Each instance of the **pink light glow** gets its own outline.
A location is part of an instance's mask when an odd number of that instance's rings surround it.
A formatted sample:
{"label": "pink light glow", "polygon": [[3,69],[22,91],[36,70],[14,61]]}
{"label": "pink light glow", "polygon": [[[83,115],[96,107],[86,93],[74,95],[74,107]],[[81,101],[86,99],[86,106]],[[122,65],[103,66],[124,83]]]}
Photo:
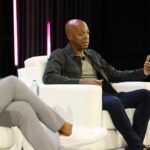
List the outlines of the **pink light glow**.
{"label": "pink light glow", "polygon": [[13,0],[13,16],[14,30],[14,65],[17,66],[18,66],[18,36],[17,32],[18,34],[17,27],[17,0]]}
{"label": "pink light glow", "polygon": [[50,21],[48,21],[47,26],[47,55],[50,56],[51,52],[51,30]]}

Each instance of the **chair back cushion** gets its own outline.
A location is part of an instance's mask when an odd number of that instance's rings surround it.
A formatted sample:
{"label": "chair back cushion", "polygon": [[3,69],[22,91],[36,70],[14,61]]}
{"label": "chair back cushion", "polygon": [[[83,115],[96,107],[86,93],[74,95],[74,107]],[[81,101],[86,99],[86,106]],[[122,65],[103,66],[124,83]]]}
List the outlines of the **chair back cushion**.
{"label": "chair back cushion", "polygon": [[32,71],[34,67],[34,72],[35,70],[34,75],[36,75],[37,76],[39,84],[40,83],[42,83],[42,78],[46,65],[47,61],[49,57],[50,56],[43,55],[45,56],[35,56],[25,60],[24,63],[26,69],[30,72],[31,69]]}

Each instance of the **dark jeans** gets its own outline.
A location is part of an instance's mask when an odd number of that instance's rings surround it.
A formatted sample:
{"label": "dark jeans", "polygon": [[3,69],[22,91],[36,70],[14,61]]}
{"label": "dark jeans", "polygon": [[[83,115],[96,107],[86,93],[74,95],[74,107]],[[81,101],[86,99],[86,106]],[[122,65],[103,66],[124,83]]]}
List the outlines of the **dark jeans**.
{"label": "dark jeans", "polygon": [[[141,150],[143,145],[143,142],[147,128],[148,122],[150,118],[150,91],[143,89],[139,90],[137,90],[129,92],[122,92],[115,95],[112,95],[104,93],[103,96],[103,109],[108,111],[110,115],[115,126],[123,136],[127,143],[130,148],[136,150]],[[133,125],[132,126],[125,111],[125,108],[136,108],[136,110],[134,114],[133,123]]]}

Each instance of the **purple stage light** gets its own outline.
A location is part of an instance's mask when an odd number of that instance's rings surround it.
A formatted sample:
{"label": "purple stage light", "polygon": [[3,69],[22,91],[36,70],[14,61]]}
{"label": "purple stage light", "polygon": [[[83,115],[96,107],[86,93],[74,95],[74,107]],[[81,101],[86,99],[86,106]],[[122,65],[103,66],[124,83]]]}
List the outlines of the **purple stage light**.
{"label": "purple stage light", "polygon": [[13,0],[13,21],[14,27],[13,25],[14,29],[14,65],[17,66],[18,66],[18,34],[17,19],[17,0]]}
{"label": "purple stage light", "polygon": [[50,56],[51,52],[51,30],[50,21],[48,21],[47,26],[47,55]]}

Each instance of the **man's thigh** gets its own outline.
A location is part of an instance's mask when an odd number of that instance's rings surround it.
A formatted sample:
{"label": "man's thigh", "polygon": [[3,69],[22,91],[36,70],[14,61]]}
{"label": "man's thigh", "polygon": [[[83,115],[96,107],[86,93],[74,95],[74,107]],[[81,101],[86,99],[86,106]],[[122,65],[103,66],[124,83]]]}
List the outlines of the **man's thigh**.
{"label": "man's thigh", "polygon": [[139,103],[143,100],[144,96],[146,96],[147,92],[147,90],[143,89],[139,89],[141,90],[136,90],[128,92],[124,92],[118,93],[117,97],[120,99],[125,108],[136,108]]}

